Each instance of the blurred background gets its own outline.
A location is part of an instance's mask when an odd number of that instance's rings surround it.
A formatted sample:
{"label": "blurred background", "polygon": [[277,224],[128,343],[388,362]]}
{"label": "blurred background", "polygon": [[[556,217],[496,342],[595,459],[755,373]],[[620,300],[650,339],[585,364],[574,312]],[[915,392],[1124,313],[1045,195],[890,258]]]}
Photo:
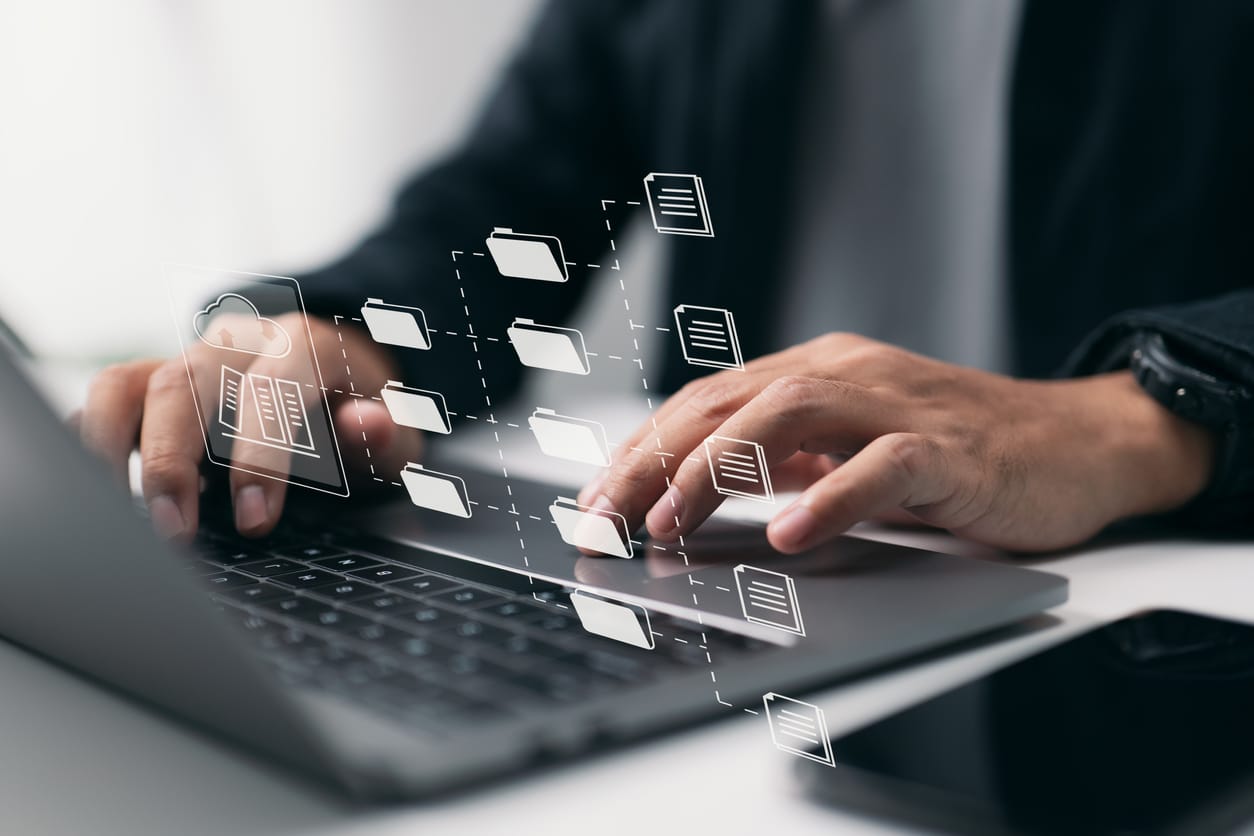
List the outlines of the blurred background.
{"label": "blurred background", "polygon": [[[0,149],[0,313],[38,353],[59,368],[77,370],[57,394],[65,407],[77,402],[91,370],[113,360],[178,351],[159,266],[165,260],[287,276],[318,265],[350,245],[382,217],[400,180],[455,144],[538,8],[536,0],[121,0],[44,0],[0,4]],[[657,306],[651,279],[659,262],[653,236],[627,235],[626,274],[642,304]],[[596,292],[576,326],[598,333]],[[632,384],[608,376],[597,382],[611,390]]]}

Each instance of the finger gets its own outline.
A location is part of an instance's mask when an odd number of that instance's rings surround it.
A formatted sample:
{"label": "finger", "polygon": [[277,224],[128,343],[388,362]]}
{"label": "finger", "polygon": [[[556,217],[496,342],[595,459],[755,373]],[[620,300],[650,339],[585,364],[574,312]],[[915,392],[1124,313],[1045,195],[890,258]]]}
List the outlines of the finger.
{"label": "finger", "polygon": [[[155,528],[164,536],[186,538],[195,533],[198,524],[199,466],[204,453],[204,443],[189,380],[189,367],[181,358],[162,363],[147,377],[146,394],[143,402],[144,418],[140,434],[140,449],[142,465],[142,490]],[[197,362],[189,357],[189,363]]]}
{"label": "finger", "polygon": [[[129,485],[128,472],[128,460],[138,438],[149,375],[161,365],[161,361],[151,360],[111,366],[101,371],[92,381],[78,423],[80,438],[87,448],[107,462],[120,484]],[[185,389],[187,384],[185,373],[182,381]]]}
{"label": "finger", "polygon": [[232,441],[230,456],[231,470],[229,479],[236,529],[245,536],[259,537],[269,533],[279,521],[286,496],[288,479],[292,476],[294,454],[288,446],[289,424],[284,419],[285,404],[279,381],[295,380],[307,416],[310,409],[320,409],[320,391],[299,385],[301,377],[291,361],[259,357],[245,370],[240,397],[239,428]]}
{"label": "finger", "polygon": [[[766,468],[773,469],[799,451],[810,453],[841,452],[857,448],[880,433],[894,431],[898,419],[885,396],[853,384],[814,378],[792,376],[776,379],[763,392],[708,434],[718,438],[683,460],[666,493],[649,512],[645,522],[654,538],[672,541],[691,532],[720,505],[730,484],[716,484],[711,475],[716,470],[724,481],[738,477],[726,473],[720,461],[723,451],[743,453],[747,442],[759,445]],[[752,493],[767,492],[763,473],[744,474],[745,487]],[[756,461],[747,461],[748,471],[756,471],[761,466]]]}
{"label": "finger", "polygon": [[387,474],[392,474],[391,478],[409,462],[419,461],[424,447],[422,431],[396,425],[386,407],[378,402],[364,398],[352,398],[338,404],[335,409],[335,422],[338,437],[342,440],[346,459],[358,470],[372,477],[382,478]]}
{"label": "finger", "polygon": [[587,501],[579,503],[623,515],[631,531],[643,522],[646,512],[666,490],[675,471],[704,438],[758,392],[769,381],[740,374],[733,377],[716,376],[710,381],[720,384],[692,388],[663,421],[651,421],[645,437],[608,470],[595,490],[581,492]]}
{"label": "finger", "polygon": [[767,529],[768,538],[775,549],[787,553],[797,553],[842,533],[857,522],[900,508],[924,508],[942,502],[953,494],[953,470],[947,466],[942,449],[934,442],[920,435],[908,433],[892,433],[877,438],[851,459],[808,490],[795,502],[772,520]]}
{"label": "finger", "polygon": [[770,473],[772,485],[776,492],[795,491],[804,490],[839,466],[839,462],[828,455],[797,452],[771,469]]}

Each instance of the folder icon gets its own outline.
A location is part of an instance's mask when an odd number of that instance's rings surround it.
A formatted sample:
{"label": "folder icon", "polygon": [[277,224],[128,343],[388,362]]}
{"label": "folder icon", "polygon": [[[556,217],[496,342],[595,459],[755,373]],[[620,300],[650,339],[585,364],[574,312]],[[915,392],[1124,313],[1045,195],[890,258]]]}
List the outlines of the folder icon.
{"label": "folder icon", "polygon": [[485,242],[499,272],[504,276],[554,282],[567,282],[568,274],[560,241],[557,237],[544,235],[517,233],[505,228],[495,228]]}
{"label": "folder icon", "polygon": [[559,496],[549,508],[552,519],[563,541],[570,545],[611,556],[630,559],[633,555],[632,546],[625,518],[614,512],[589,508],[578,504],[574,500]]}
{"label": "folder icon", "polygon": [[397,381],[388,381],[381,391],[381,396],[394,422],[399,425],[436,433],[447,434],[451,433],[451,424],[445,399],[441,393],[408,387]]}
{"label": "folder icon", "polygon": [[414,505],[431,510],[463,518],[471,518],[471,507],[464,481],[460,477],[426,469],[422,465],[410,462],[406,465],[400,475]]}
{"label": "folder icon", "polygon": [[613,639],[639,648],[652,650],[656,646],[647,611],[643,606],[610,600],[601,596],[592,594],[580,589],[570,595],[571,604],[578,615],[585,630],[593,634]]}
{"label": "folder icon", "polygon": [[431,347],[425,316],[419,308],[389,304],[374,298],[368,298],[365,305],[361,308],[361,314],[373,339],[377,342],[390,345],[426,350]]}
{"label": "folder icon", "polygon": [[578,330],[538,324],[529,319],[516,318],[506,332],[522,364],[529,367],[576,374],[588,374],[590,370],[585,343],[582,334]]}
{"label": "folder icon", "polygon": [[529,418],[528,423],[543,453],[549,456],[607,468],[610,464],[608,444],[603,426],[599,422],[560,415],[549,409],[537,408]]}

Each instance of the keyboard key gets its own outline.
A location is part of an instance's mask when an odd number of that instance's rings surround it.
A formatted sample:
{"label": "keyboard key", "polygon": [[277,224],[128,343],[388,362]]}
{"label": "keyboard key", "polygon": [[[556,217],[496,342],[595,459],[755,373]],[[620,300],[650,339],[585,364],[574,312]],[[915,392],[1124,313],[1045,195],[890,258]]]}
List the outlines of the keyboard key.
{"label": "keyboard key", "polygon": [[437,663],[441,663],[457,652],[454,648],[430,637],[419,637],[400,631],[385,632],[380,642],[389,650],[404,660]]}
{"label": "keyboard key", "polygon": [[551,608],[516,600],[506,600],[501,602],[491,604],[481,610],[479,614],[486,614],[501,618],[505,618],[520,621],[539,613],[547,615],[555,611]]}
{"label": "keyboard key", "polygon": [[233,600],[246,603],[266,601],[289,595],[288,591],[276,586],[266,583],[255,583],[250,585],[231,588],[222,591],[223,595]]}
{"label": "keyboard key", "polygon": [[372,623],[369,619],[353,613],[324,606],[319,610],[302,610],[295,613],[295,617],[316,626],[339,631],[346,631],[359,629]]}
{"label": "keyboard key", "polygon": [[428,605],[406,613],[401,613],[388,617],[387,623],[412,629],[439,630],[450,627],[460,619],[455,612]]}
{"label": "keyboard key", "polygon": [[322,558],[309,561],[314,565],[329,570],[339,572],[347,572],[351,570],[374,567],[382,565],[380,561],[358,555],[343,554],[335,556]]}
{"label": "keyboard key", "polygon": [[221,573],[225,567],[221,565],[200,559],[193,559],[185,562],[183,566],[190,574],[197,575],[205,575]]}
{"label": "keyboard key", "polygon": [[610,685],[604,677],[574,668],[560,667],[555,665],[551,667],[542,667],[514,675],[511,684],[551,700],[562,702],[570,702],[582,699],[598,691],[606,690]]}
{"label": "keyboard key", "polygon": [[264,608],[279,614],[299,618],[303,614],[318,612],[327,609],[327,604],[309,597],[290,595],[286,598],[276,599],[260,603]]}
{"label": "keyboard key", "polygon": [[236,566],[240,564],[268,559],[269,555],[265,552],[248,549],[219,548],[210,550],[201,556],[227,566]]}
{"label": "keyboard key", "polygon": [[258,582],[253,578],[233,572],[220,572],[222,573],[207,576],[203,578],[204,582],[208,583],[213,589],[218,590],[230,589]]}
{"label": "keyboard key", "polygon": [[492,593],[476,588],[467,586],[438,593],[427,596],[426,600],[443,605],[448,605],[458,609],[466,609],[475,608],[498,604],[508,603],[509,599],[504,596]]}
{"label": "keyboard key", "polygon": [[457,638],[477,642],[493,645],[501,645],[515,634],[507,630],[489,625],[481,621],[470,619],[465,619],[454,623],[444,629]]}
{"label": "keyboard key", "polygon": [[571,631],[582,631],[582,627],[577,618],[555,611],[551,611],[538,614],[534,617],[528,617],[524,620],[528,625],[547,632],[556,634]]}
{"label": "keyboard key", "polygon": [[341,582],[346,580],[343,576],[316,569],[304,569],[306,570],[286,574],[276,575],[269,578],[272,582],[282,584],[289,587],[302,589],[318,587]]}
{"label": "keyboard key", "polygon": [[300,560],[312,560],[345,554],[342,549],[324,544],[318,543],[307,543],[275,549],[275,554]]}
{"label": "keyboard key", "polygon": [[418,572],[402,566],[385,564],[361,569],[350,570],[348,574],[363,580],[378,583],[389,583],[408,579],[418,576]]}
{"label": "keyboard key", "polygon": [[418,576],[398,582],[394,581],[389,584],[394,588],[409,594],[422,596],[461,586],[461,584],[453,580],[419,572]]}
{"label": "keyboard key", "polygon": [[371,585],[345,578],[342,582],[320,586],[309,590],[309,594],[334,601],[345,602],[376,596],[384,592],[382,587]]}
{"label": "keyboard key", "polygon": [[239,564],[235,567],[240,571],[249,573],[258,577],[271,577],[277,575],[299,571],[306,568],[302,565],[292,561],[280,558],[269,558],[271,559]]}
{"label": "keyboard key", "polygon": [[420,609],[425,607],[425,603],[409,597],[392,593],[384,593],[352,602],[352,606],[358,609],[391,615]]}
{"label": "keyboard key", "polygon": [[514,663],[523,664],[531,664],[537,659],[559,659],[573,655],[570,650],[520,634],[513,634],[500,643],[495,649],[498,653],[503,654]]}

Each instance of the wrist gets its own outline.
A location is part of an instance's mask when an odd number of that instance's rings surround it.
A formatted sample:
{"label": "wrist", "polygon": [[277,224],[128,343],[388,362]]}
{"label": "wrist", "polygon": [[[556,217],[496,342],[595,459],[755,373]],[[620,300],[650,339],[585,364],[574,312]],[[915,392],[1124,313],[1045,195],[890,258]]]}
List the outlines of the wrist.
{"label": "wrist", "polygon": [[1179,509],[1198,496],[1208,485],[1214,470],[1217,440],[1214,433],[1205,427],[1176,415],[1144,391],[1129,370],[1096,376],[1090,380],[1100,385],[1110,399],[1112,423],[1107,437],[1115,452],[1115,472],[1119,475],[1116,500],[1117,518],[1165,513]]}

